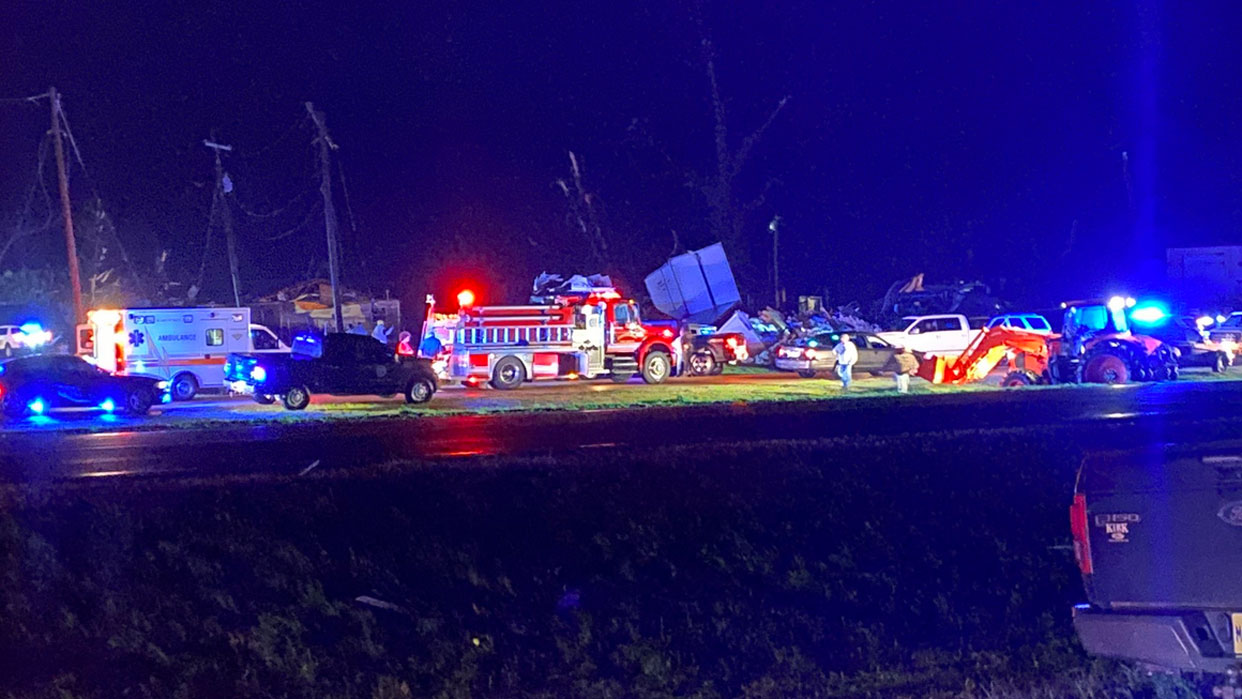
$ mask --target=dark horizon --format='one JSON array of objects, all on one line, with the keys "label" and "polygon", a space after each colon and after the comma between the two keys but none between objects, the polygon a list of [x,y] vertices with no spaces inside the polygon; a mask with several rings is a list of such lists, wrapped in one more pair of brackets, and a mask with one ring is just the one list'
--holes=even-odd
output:
[{"label": "dark horizon", "polygon": [[[764,122],[783,97],[791,98],[756,143],[735,184],[743,231],[730,250],[738,275],[759,306],[771,297],[769,219],[781,215],[781,275],[790,296],[827,290],[832,304],[871,300],[896,279],[924,271],[929,282],[979,278],[1016,301],[1030,303],[1153,284],[1166,246],[1220,244],[1236,240],[1242,213],[1238,103],[1240,9],[1219,2],[1188,12],[1145,0],[1133,8],[1091,8],[1063,2],[1037,8],[947,6],[910,12],[902,2],[827,8],[803,1],[773,11],[759,4],[591,6],[563,2],[532,8],[480,3],[452,8],[317,4],[293,15],[275,6],[96,4],[13,2],[0,15],[0,98],[18,98],[58,87],[87,171],[73,164],[75,206],[80,210],[96,188],[137,268],[145,274],[166,249],[170,277],[192,281],[199,269],[213,181],[212,153],[201,144],[209,136],[235,147],[225,162],[236,188],[244,293],[260,295],[323,270],[326,258],[306,100],[325,112],[349,191],[337,190],[347,285],[416,301],[429,289],[443,295],[466,282],[493,297],[521,295],[538,271],[593,272],[589,241],[566,223],[567,201],[554,183],[569,175],[569,151],[582,162],[586,187],[600,205],[614,272],[632,293],[642,294],[641,279],[674,250],[698,247],[718,240],[702,186],[715,169],[711,94],[699,36],[710,36],[733,149]],[[0,103],[0,219],[7,227],[23,209],[48,119],[46,104]],[[55,227],[13,248],[0,268],[63,266],[63,240]],[[204,296],[229,301],[227,266],[217,231]]]}]

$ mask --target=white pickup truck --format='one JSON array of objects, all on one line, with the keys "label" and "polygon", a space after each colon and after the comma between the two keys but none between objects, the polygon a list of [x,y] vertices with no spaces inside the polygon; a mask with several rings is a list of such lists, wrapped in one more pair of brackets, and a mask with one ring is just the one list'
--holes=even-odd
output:
[{"label": "white pickup truck", "polygon": [[877,333],[881,338],[893,345],[904,347],[916,353],[938,355],[954,355],[962,352],[981,330],[972,329],[967,318],[959,314],[945,314],[907,317],[896,323],[893,331]]}]

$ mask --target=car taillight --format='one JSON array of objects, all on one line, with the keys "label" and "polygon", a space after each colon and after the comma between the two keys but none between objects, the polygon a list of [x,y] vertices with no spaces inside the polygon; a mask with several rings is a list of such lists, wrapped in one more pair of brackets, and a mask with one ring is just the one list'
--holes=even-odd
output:
[{"label": "car taillight", "polygon": [[818,354],[816,350],[808,348],[803,351],[803,357],[808,360],[814,360],[817,358]]},{"label": "car taillight", "polygon": [[1080,493],[1074,496],[1073,503],[1070,509],[1070,520],[1074,552],[1080,570],[1083,575],[1090,575],[1094,572],[1091,554],[1085,495]]}]

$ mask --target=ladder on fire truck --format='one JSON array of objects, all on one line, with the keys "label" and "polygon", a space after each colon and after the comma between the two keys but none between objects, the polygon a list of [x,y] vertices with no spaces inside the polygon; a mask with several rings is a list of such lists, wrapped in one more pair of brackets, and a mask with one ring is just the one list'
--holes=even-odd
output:
[{"label": "ladder on fire truck", "polygon": [[456,342],[462,345],[475,346],[536,345],[571,344],[573,326],[557,325],[551,326],[522,327],[518,326],[503,327],[489,326],[460,328],[457,332]]}]

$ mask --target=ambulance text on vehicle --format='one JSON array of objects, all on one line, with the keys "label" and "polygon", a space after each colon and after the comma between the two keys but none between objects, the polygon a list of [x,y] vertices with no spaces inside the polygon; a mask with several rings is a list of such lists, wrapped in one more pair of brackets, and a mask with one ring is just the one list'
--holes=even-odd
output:
[{"label": "ambulance text on vehicle", "polygon": [[229,352],[290,352],[288,348],[266,327],[250,323],[250,308],[165,308],[161,309],[105,309],[89,311],[87,324],[79,327],[79,353],[101,368],[116,374],[146,376],[168,380],[173,400],[189,400],[201,389],[224,389],[224,363]]}]

